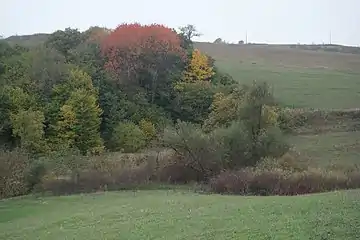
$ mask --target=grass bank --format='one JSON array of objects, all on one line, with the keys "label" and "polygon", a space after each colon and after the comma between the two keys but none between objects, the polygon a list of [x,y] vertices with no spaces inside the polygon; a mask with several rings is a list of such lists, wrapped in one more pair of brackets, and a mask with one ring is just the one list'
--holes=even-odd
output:
[{"label": "grass bank", "polygon": [[0,239],[87,239],[127,239],[131,240],[140,239],[343,239],[358,239],[360,235],[360,210],[360,191],[346,191],[290,197],[249,197],[210,195],[202,195],[181,189],[175,190],[160,190],[132,192],[117,192],[42,198],[27,197],[0,201]]}]

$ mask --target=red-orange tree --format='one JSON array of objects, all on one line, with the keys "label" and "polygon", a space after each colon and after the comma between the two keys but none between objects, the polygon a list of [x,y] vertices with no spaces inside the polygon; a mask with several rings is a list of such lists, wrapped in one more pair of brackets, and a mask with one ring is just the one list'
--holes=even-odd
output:
[{"label": "red-orange tree", "polygon": [[115,75],[118,82],[142,87],[146,89],[151,102],[161,99],[164,94],[171,88],[171,75],[178,71],[180,72],[186,55],[184,50],[181,46],[181,39],[175,31],[162,25],[155,24],[149,25],[143,25],[136,23],[132,24],[124,24],[120,25],[106,37],[102,43],[102,52],[106,60],[105,67]]}]

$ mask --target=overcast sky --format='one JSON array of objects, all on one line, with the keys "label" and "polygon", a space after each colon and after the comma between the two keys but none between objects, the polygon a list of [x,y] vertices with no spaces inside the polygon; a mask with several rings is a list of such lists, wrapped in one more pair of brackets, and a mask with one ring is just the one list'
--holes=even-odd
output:
[{"label": "overcast sky", "polygon": [[48,33],[68,27],[78,28],[84,30],[91,26],[98,25],[113,28],[122,22],[161,23],[173,28],[192,23],[204,35],[196,40],[202,41],[214,41],[218,36],[229,42],[236,42],[245,38],[247,30],[249,42],[284,43],[329,43],[331,30],[333,43],[360,46],[360,0],[225,0],[184,0],[178,1],[160,0],[38,0],[2,0],[0,12],[0,35],[7,37],[15,34],[19,35],[37,33]]}]

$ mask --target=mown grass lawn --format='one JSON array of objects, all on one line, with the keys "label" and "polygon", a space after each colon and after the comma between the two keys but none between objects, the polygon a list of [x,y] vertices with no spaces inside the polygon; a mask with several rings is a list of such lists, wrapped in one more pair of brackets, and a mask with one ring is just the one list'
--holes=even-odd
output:
[{"label": "mown grass lawn", "polygon": [[183,190],[152,190],[154,191],[121,192],[41,198],[27,197],[20,199],[4,200],[0,202],[0,239],[87,239],[192,239],[340,239],[360,239],[360,191],[346,191],[304,196],[286,197],[252,197],[209,195],[202,195]]}]

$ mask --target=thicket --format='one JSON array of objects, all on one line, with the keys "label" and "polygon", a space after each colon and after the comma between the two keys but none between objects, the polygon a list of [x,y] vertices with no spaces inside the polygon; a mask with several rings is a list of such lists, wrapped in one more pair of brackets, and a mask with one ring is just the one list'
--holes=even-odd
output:
[{"label": "thicket", "polygon": [[237,170],[227,170],[212,178],[208,186],[209,190],[217,193],[226,194],[251,195],[292,195],[307,194],[344,189],[352,189],[360,187],[360,178],[359,169],[355,168],[347,171],[339,170],[331,170],[315,168],[299,164],[295,157],[290,154],[286,154],[278,159],[267,159],[261,163],[254,167]]},{"label": "thicket", "polygon": [[[84,32],[69,28],[54,32],[43,45],[33,48],[10,46],[6,41],[0,41],[0,143],[3,149],[0,153],[0,198],[27,194],[34,191],[49,191],[57,194],[133,188],[155,182],[186,183],[194,181],[210,184],[215,192],[245,191],[228,185],[234,182],[234,173],[254,174],[249,170],[263,163],[265,159],[279,159],[290,149],[283,135],[284,129],[291,128],[303,121],[301,117],[294,117],[278,106],[267,84],[254,82],[251,86],[242,85],[216,68],[214,59],[194,48],[190,37],[199,35],[193,26],[184,27],[179,32],[161,25],[122,24],[112,31],[103,28],[93,27]],[[225,179],[230,179],[225,188],[221,186]],[[280,194],[279,190],[268,193]]]}]

